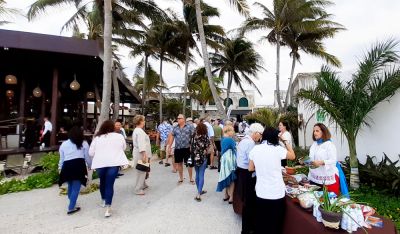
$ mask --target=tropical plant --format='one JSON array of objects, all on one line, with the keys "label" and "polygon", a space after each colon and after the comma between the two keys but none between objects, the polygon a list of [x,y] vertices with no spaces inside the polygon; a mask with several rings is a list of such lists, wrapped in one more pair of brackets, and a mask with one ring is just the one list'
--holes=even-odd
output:
[{"label": "tropical plant", "polygon": [[244,118],[249,121],[252,121],[260,123],[267,127],[275,127],[278,125],[280,116],[279,111],[275,110],[276,109],[265,108],[261,108],[245,116]]},{"label": "tropical plant", "polygon": [[[280,50],[281,46],[289,45],[292,46],[292,51],[291,55],[297,60],[299,55],[298,52],[299,44],[294,43],[300,41],[297,37],[301,33],[316,33],[318,28],[321,30],[336,24],[328,20],[329,15],[325,11],[323,7],[331,3],[326,0],[304,0],[300,1],[296,0],[273,0],[273,9],[271,10],[261,3],[256,2],[254,5],[262,9],[263,18],[252,17],[246,20],[241,27],[240,32],[242,34],[250,31],[261,30],[269,30],[268,34],[260,39],[262,40],[266,40],[276,45],[276,96],[280,112],[283,110],[280,94]],[[302,49],[308,48],[309,53],[314,52],[320,52],[319,56],[326,58],[331,61],[332,56],[321,55],[324,51],[321,43],[307,47],[305,45]],[[325,37],[321,37],[321,35],[332,34],[327,28],[323,33],[318,31],[320,38],[313,34],[317,40],[306,41],[305,43],[314,42],[319,42]],[[294,69],[293,61],[292,63],[292,69]]]},{"label": "tropical plant", "polygon": [[[187,95],[188,75],[188,68],[190,60],[189,51],[191,49],[196,49],[198,52],[198,49],[195,41],[199,39],[198,31],[199,33],[198,26],[196,20],[196,10],[193,1],[189,1],[183,0],[183,10],[184,24],[181,24],[181,33],[186,35],[185,37],[186,41],[185,52],[185,72],[183,92],[184,92],[184,97],[188,96]],[[203,21],[204,30],[207,43],[207,45],[217,50],[220,46],[219,42],[222,41],[225,34],[223,27],[219,25],[213,25],[208,23],[209,19],[213,17],[219,17],[219,13],[217,8],[212,7],[202,1],[201,5]],[[186,98],[184,98],[183,102],[182,112],[185,116]]]},{"label": "tropical plant", "polygon": [[316,79],[316,86],[307,90],[302,90],[298,93],[298,97],[306,102],[309,108],[313,109],[318,108],[340,127],[341,131],[347,139],[350,155],[350,164],[351,168],[350,183],[350,187],[354,189],[359,188],[359,174],[356,145],[356,141],[359,130],[365,125],[371,126],[371,119],[367,117],[376,107],[380,103],[391,98],[400,87],[400,70],[399,66],[400,58],[399,53],[394,50],[398,43],[393,40],[388,41],[374,45],[359,64],[358,70],[352,75],[352,79],[345,83],[340,80],[338,73],[324,65]]},{"label": "tropical plant", "polygon": [[[177,60],[182,63],[185,61],[185,54],[184,45],[186,44],[181,42],[184,40],[179,32],[179,22],[174,21],[172,22],[159,22],[153,25],[149,30],[149,34],[148,43],[152,45],[155,48],[157,48],[157,52],[159,56],[160,64],[160,69],[159,73],[160,79],[160,87],[164,86],[163,81],[163,63],[166,56],[172,59],[168,60],[174,62]],[[159,121],[162,122],[162,118],[163,114],[162,105],[163,101],[162,88],[159,94],[159,100],[160,104],[159,109]]]},{"label": "tropical plant", "polygon": [[[233,83],[239,87],[244,95],[246,95],[242,85],[244,82],[252,86],[257,90],[260,95],[261,93],[251,78],[252,77],[257,78],[257,73],[264,68],[261,66],[263,65],[262,58],[259,54],[254,48],[253,44],[243,38],[239,37],[238,38],[230,39],[225,40],[220,51],[215,53],[210,53],[210,57],[211,65],[215,68],[214,72],[219,71],[219,77],[223,79],[226,73],[228,75],[227,90],[227,100],[229,100],[230,95],[230,91]],[[226,102],[226,111],[228,108],[229,102]]]},{"label": "tropical plant", "polygon": [[[205,111],[206,105],[209,101],[213,100],[213,98],[210,86],[209,87],[208,80],[206,74],[206,68],[202,67],[191,72],[189,77],[190,77],[188,88],[191,93],[192,98],[196,99],[202,107],[202,116],[206,115],[205,114]],[[218,77],[214,77],[214,83],[217,84],[216,88],[217,94],[221,94],[221,90],[218,86],[218,84],[220,84],[224,81],[222,79]]]},{"label": "tropical plant", "polygon": [[338,32],[345,29],[343,26],[330,20],[331,16],[322,8],[331,4],[329,1],[307,1],[303,2],[298,0],[297,4],[300,4],[299,10],[295,15],[299,19],[294,19],[295,23],[291,24],[288,32],[283,35],[283,42],[291,49],[290,56],[292,57],[292,61],[290,77],[284,105],[284,111],[293,103],[293,93],[292,84],[296,62],[300,62],[300,52],[302,51],[307,54],[324,59],[329,64],[339,67],[342,66],[338,58],[331,54],[327,53],[324,45],[323,40],[327,38],[331,38]]},{"label": "tropical plant", "polygon": [[0,25],[1,25],[5,24],[10,23],[9,19],[13,17],[15,15],[19,15],[20,13],[19,9],[11,8],[6,7],[6,1],[4,0],[0,0]]},{"label": "tropical plant", "polygon": [[[204,29],[201,5],[201,0],[194,0],[196,12],[196,19],[198,27],[204,63],[205,68],[211,93],[215,102],[220,116],[225,116],[224,109],[215,86],[214,81],[211,70],[211,68],[207,48],[207,43]],[[238,12],[247,17],[249,14],[249,8],[247,4],[246,0],[229,0],[229,3],[236,8]],[[189,2],[193,3],[193,0],[184,0]]]}]

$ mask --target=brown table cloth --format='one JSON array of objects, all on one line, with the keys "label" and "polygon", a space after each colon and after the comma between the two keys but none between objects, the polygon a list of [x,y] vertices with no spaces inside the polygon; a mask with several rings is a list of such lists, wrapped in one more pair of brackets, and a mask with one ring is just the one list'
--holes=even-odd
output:
[{"label": "brown table cloth", "polygon": [[[325,228],[322,223],[318,222],[311,212],[304,209],[297,203],[296,203],[290,198],[286,196],[286,205],[287,205],[285,218],[284,225],[284,234],[317,234],[324,233],[322,234],[339,233],[347,233],[347,231],[340,229],[337,230]],[[396,229],[394,223],[390,220],[384,217],[378,216],[383,219],[383,228],[372,227],[371,229],[366,229],[369,234],[396,234]],[[363,229],[359,228],[356,232],[352,232],[356,234],[361,234],[365,233]]]}]

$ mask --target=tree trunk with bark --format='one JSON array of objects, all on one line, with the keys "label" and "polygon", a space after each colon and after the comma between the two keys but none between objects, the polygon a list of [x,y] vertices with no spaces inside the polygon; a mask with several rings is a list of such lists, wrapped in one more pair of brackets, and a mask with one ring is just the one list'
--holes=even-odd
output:
[{"label": "tree trunk with bark", "polygon": [[117,120],[119,117],[119,112],[120,98],[119,85],[118,83],[119,69],[117,68],[112,70],[112,78],[114,94],[114,104],[113,117],[113,121]]},{"label": "tree trunk with bark", "polygon": [[356,148],[356,137],[352,136],[348,136],[347,138],[348,142],[350,158],[350,188],[353,189],[358,189],[360,185],[359,174],[358,166],[358,162]]},{"label": "tree trunk with bark", "polygon": [[[226,102],[225,104],[226,108],[226,112],[228,112],[228,110],[230,103],[229,104],[230,93],[232,82],[232,75],[229,71],[228,75],[228,79],[227,92]],[[229,116],[228,117],[229,119]]]},{"label": "tree trunk with bark", "polygon": [[291,104],[293,99],[292,98],[293,93],[292,92],[292,84],[294,73],[296,62],[296,58],[295,53],[293,53],[292,64],[290,77],[287,91],[285,100],[284,109],[286,111],[288,106]]},{"label": "tree trunk with bark", "polygon": [[149,55],[146,54],[145,57],[144,65],[145,67],[143,80],[142,97],[142,114],[145,115],[146,96],[147,92],[147,85],[148,67],[148,59]]},{"label": "tree trunk with bark", "polygon": [[213,98],[218,110],[218,114],[222,117],[227,115],[226,114],[223,106],[218,95],[216,87],[212,76],[210,63],[208,54],[206,41],[203,24],[200,4],[201,0],[195,0],[196,17],[199,33],[202,50],[202,53],[208,81]]},{"label": "tree trunk with bark", "polygon": [[159,120],[160,122],[158,123],[162,123],[163,111],[162,104],[163,106],[163,99],[162,92],[163,82],[162,69],[163,57],[163,53],[161,53],[160,58],[160,75],[159,73],[160,79],[160,84],[159,101]]},{"label": "tree trunk with bark", "polygon": [[279,109],[280,113],[282,111],[282,107],[280,91],[280,36],[281,35],[277,34],[277,46],[276,51],[277,55],[276,70],[276,96]]},{"label": "tree trunk with bark", "polygon": [[182,114],[185,115],[186,107],[187,88],[188,84],[188,68],[190,59],[189,54],[189,42],[187,42],[186,46],[185,63],[185,73],[184,82],[184,86],[183,95],[184,93],[183,103]]},{"label": "tree trunk with bark", "polygon": [[100,113],[99,122],[97,126],[96,131],[99,129],[103,122],[109,119],[109,111],[111,95],[111,80],[112,46],[112,13],[111,0],[104,0],[104,36],[103,34],[104,42],[104,50],[103,73],[103,82],[102,99],[102,103]]}]

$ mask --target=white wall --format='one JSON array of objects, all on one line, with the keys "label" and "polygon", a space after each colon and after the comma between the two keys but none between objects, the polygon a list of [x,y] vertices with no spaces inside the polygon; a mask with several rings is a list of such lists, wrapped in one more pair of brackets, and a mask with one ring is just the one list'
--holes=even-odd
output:
[{"label": "white wall", "polygon": [[[366,159],[366,155],[377,156],[379,162],[385,152],[391,159],[395,161],[399,159],[400,149],[400,92],[398,91],[390,100],[390,102],[383,102],[377,105],[374,111],[372,111],[368,117],[370,118],[371,127],[363,126],[358,135],[357,140],[357,151],[359,160],[364,163]],[[349,155],[349,152],[346,138],[340,134],[340,130],[336,131],[335,128],[335,124],[330,124],[325,122],[329,128],[332,134],[332,139],[337,147],[338,155],[338,159],[342,160]],[[307,131],[306,143],[308,147],[312,142],[312,127],[316,122],[316,116],[310,122]],[[300,146],[304,146],[303,131],[301,128],[299,131],[299,140]],[[310,112],[306,111],[299,103],[299,115],[301,112],[305,116],[310,116]]]}]

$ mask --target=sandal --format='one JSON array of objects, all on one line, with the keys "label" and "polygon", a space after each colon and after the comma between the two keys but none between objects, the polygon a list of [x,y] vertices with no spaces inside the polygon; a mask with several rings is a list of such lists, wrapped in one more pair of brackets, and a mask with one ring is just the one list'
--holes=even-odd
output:
[{"label": "sandal", "polygon": [[79,207],[78,207],[74,208],[74,209],[67,212],[68,215],[70,215],[79,211],[80,211],[81,208]]},{"label": "sandal", "polygon": [[229,196],[225,198],[224,197],[223,201],[227,201],[231,198]]},{"label": "sandal", "polygon": [[165,167],[167,167],[171,165],[170,163],[165,163]]},{"label": "sandal", "polygon": [[193,185],[197,184],[194,182],[196,181],[191,180],[190,179],[190,183]]},{"label": "sandal", "polygon": [[207,193],[208,192],[204,190],[202,191],[201,191],[200,195],[202,195]]},{"label": "sandal", "polygon": [[201,198],[196,196],[194,199],[195,200],[198,202],[201,202]]},{"label": "sandal", "polygon": [[178,186],[179,185],[183,183],[183,180],[178,180],[177,184],[178,182]]}]

